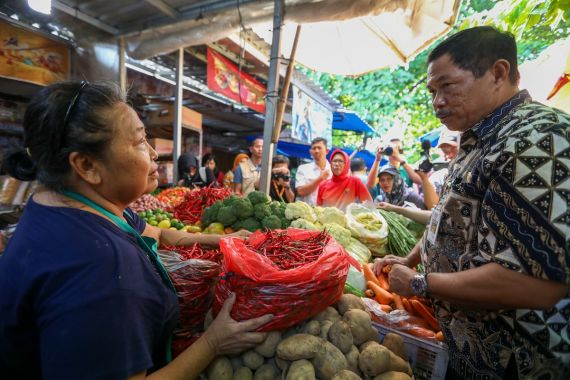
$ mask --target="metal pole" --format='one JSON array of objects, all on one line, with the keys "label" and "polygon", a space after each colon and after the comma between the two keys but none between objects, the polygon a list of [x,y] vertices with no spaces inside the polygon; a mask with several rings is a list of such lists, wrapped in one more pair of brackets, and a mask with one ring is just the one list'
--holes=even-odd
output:
[{"label": "metal pole", "polygon": [[126,93],[127,89],[126,66],[126,59],[125,40],[122,36],[119,40],[119,80],[120,88],[123,93]]},{"label": "metal pole", "polygon": [[273,128],[275,120],[277,104],[279,97],[279,74],[281,62],[280,50],[281,48],[281,31],[284,7],[283,0],[275,0],[274,4],[273,35],[271,49],[269,73],[266,100],[266,109],[263,140],[264,141],[261,171],[260,186],[259,190],[269,195],[271,163],[273,153],[274,145],[272,141]]},{"label": "metal pole", "polygon": [[175,101],[174,110],[173,133],[173,175],[174,183],[177,183],[179,174],[177,171],[177,160],[181,153],[181,141],[182,119],[183,84],[184,54],[184,48],[179,48],[177,53],[176,74]]}]

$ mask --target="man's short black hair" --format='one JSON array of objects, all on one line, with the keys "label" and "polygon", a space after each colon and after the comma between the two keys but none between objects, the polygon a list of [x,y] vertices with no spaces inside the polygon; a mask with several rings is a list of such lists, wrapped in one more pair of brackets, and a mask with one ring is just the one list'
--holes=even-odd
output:
[{"label": "man's short black hair", "polygon": [[517,48],[515,38],[512,33],[501,31],[491,26],[481,26],[463,30],[451,36],[438,45],[428,56],[428,63],[432,62],[444,55],[448,54],[453,62],[462,69],[471,71],[476,78],[483,76],[487,71],[497,60],[502,59],[507,60],[510,65],[509,79],[512,84],[516,84],[520,77],[517,64]]},{"label": "man's short black hair", "polygon": [[290,163],[290,162],[288,158],[286,156],[282,155],[277,155],[273,157],[272,162],[272,166],[278,164],[287,164],[288,167]]},{"label": "man's short black hair", "polygon": [[260,136],[256,137],[252,140],[251,141],[249,146],[252,147],[254,146],[256,141],[259,140],[261,140],[263,143],[263,137],[258,137]]},{"label": "man's short black hair", "polygon": [[325,138],[321,137],[317,137],[312,140],[310,145],[311,147],[316,144],[320,142],[322,142],[326,148],[327,146],[327,140]]},{"label": "man's short black hair", "polygon": [[351,164],[350,166],[351,172],[356,172],[360,171],[365,170],[367,169],[365,161],[361,158],[360,157],[356,157],[351,160]]}]

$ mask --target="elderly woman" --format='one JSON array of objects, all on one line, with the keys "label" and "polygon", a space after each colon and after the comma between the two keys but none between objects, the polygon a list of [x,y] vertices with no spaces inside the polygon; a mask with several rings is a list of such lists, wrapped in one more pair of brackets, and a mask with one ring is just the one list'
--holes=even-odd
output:
[{"label": "elderly woman", "polygon": [[176,293],[154,247],[157,240],[170,244],[189,244],[198,243],[217,245],[220,236],[196,235],[149,226],[126,206],[157,185],[157,154],[147,143],[144,125],[115,88],[95,84],[69,82],[52,85],[41,90],[30,102],[23,121],[26,151],[13,154],[6,163],[11,174],[23,180],[37,179],[45,186],[30,198],[19,224],[0,261],[0,373],[8,379],[140,379],[147,378],[187,379],[196,377],[216,355],[238,352],[264,340],[264,334],[251,332],[270,320],[270,315],[243,322],[235,322],[229,315],[235,296],[230,297],[209,329],[193,344],[172,361],[168,363],[169,339],[178,321],[179,311]]},{"label": "elderly woman", "polygon": [[385,206],[385,203],[397,206],[403,206],[407,202],[411,203],[420,209],[426,209],[424,202],[423,197],[417,193],[412,189],[405,186],[404,182],[399,173],[399,171],[390,165],[385,165],[378,171],[378,195],[375,199],[375,203],[379,203],[381,208],[390,209]]},{"label": "elderly woman", "polygon": [[367,189],[360,179],[350,174],[350,160],[348,155],[340,149],[336,149],[330,156],[330,161],[332,174],[332,178],[323,182],[319,186],[317,196],[317,205],[328,207],[336,207],[344,211],[350,203],[359,202],[372,201],[371,196]]}]

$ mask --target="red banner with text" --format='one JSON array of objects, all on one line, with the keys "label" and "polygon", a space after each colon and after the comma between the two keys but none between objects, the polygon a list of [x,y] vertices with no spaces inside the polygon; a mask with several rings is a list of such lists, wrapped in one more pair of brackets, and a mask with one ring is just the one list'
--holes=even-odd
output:
[{"label": "red banner with text", "polygon": [[251,76],[242,72],[240,73],[238,67],[220,54],[209,48],[207,50],[207,86],[214,91],[224,95],[252,109],[261,113],[265,113],[265,100],[266,88]]}]

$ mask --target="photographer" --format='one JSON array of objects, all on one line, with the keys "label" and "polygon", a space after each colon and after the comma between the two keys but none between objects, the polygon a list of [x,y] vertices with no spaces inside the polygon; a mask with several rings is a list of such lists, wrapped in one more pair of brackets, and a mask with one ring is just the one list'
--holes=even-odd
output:
[{"label": "photographer", "polygon": [[408,205],[413,204],[418,208],[424,210],[426,209],[424,202],[423,197],[413,190],[412,188],[406,187],[398,171],[390,165],[385,165],[380,170],[378,174],[379,189],[377,190],[378,194],[375,198],[374,202],[380,204],[381,208],[385,208],[382,203],[388,203],[397,206],[404,206],[406,201]]},{"label": "photographer", "polygon": [[273,200],[288,203],[294,202],[295,198],[294,188],[290,174],[289,165],[289,159],[282,155],[276,155],[272,161],[272,170],[270,190],[269,195]]},{"label": "photographer", "polygon": [[411,187],[414,183],[421,184],[421,177],[414,171],[413,167],[404,160],[400,155],[402,151],[401,144],[401,140],[393,139],[390,146],[386,147],[378,147],[375,159],[368,175],[368,180],[366,184],[373,198],[377,196],[379,188],[378,183],[378,168],[383,156],[386,155],[390,165],[397,170],[406,187]]}]

